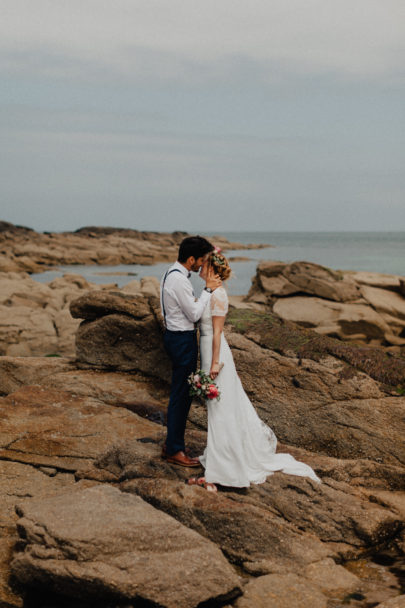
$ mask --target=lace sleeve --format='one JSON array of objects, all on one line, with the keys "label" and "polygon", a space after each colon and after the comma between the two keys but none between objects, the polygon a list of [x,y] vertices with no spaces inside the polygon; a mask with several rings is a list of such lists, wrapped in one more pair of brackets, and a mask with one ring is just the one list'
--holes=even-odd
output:
[{"label": "lace sleeve", "polygon": [[213,293],[211,297],[211,310],[212,316],[226,316],[228,309],[228,297],[226,292],[224,288],[217,288]]}]

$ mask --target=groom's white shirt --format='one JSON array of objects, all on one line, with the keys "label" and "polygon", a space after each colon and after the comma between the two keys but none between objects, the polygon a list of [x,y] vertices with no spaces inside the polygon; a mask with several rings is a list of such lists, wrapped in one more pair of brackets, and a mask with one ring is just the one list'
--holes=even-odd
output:
[{"label": "groom's white shirt", "polygon": [[[201,317],[207,303],[211,296],[209,292],[203,290],[199,299],[195,300],[192,286],[188,278],[189,273],[183,265],[176,261],[168,270],[162,278],[160,286],[160,294],[162,314],[163,316],[163,304],[162,300],[164,296],[164,308],[166,315],[166,328],[171,331],[185,331],[194,329],[194,325]],[[173,270],[178,270],[181,272],[170,272]],[[164,294],[162,288],[164,281]]]}]

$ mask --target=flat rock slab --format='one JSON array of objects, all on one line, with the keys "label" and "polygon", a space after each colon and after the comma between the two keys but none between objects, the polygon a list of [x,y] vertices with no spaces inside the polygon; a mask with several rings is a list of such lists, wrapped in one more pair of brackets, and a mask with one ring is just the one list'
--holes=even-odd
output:
[{"label": "flat rock slab", "polygon": [[342,566],[335,563],[333,559],[329,558],[313,563],[306,567],[303,574],[308,579],[312,582],[326,594],[331,594],[335,596],[340,594],[353,592],[361,588],[361,580]]},{"label": "flat rock slab", "polygon": [[0,398],[0,459],[24,462],[38,466],[53,467],[59,470],[74,471],[88,465],[103,452],[119,441],[146,437],[160,439],[162,435],[162,427],[122,408],[111,407],[102,403],[96,399],[81,397],[66,391],[42,388],[38,386],[27,386],[4,398]]},{"label": "flat rock slab", "polygon": [[77,397],[92,398],[105,404],[126,408],[148,419],[162,424],[165,420],[168,399],[169,393],[165,386],[161,387],[150,378],[138,374],[126,372],[111,372],[89,369],[78,369],[74,362],[66,358],[24,357],[0,357],[0,393],[8,394],[17,391],[23,386],[38,385],[47,389],[56,389],[64,393],[69,392]]},{"label": "flat rock slab", "polygon": [[232,598],[240,592],[239,579],[218,548],[212,543],[137,497],[122,492],[104,484],[81,491],[41,500],[30,500],[17,508],[20,518],[17,531],[25,542],[24,550],[15,554],[11,567],[13,573],[21,584],[31,587],[55,591],[66,596],[85,600],[101,598],[140,600],[150,601],[166,608],[192,608],[208,600]]},{"label": "flat rock slab", "polygon": [[10,357],[2,356],[0,359],[0,393],[6,395],[17,390],[22,386],[26,385],[43,384],[47,379],[52,378],[61,373],[67,373],[76,370],[76,366],[67,358],[52,357],[48,358],[44,357]]},{"label": "flat rock slab", "polygon": [[[330,480],[316,487],[315,482],[301,478],[276,473],[263,484],[246,492],[221,491],[214,496],[200,488],[187,486],[175,479],[132,478],[128,481],[123,481],[120,487],[123,491],[140,496],[219,545],[232,562],[244,563],[244,568],[253,574],[266,574],[270,571],[262,561],[275,560],[285,565],[284,571],[294,571],[298,567],[301,571],[312,562],[319,562],[330,555],[335,557],[361,555],[365,548],[375,547],[395,537],[402,530],[402,518],[388,509],[369,501],[367,494],[352,488],[347,484]],[[143,474],[148,470],[141,463],[136,466]]]},{"label": "flat rock slab", "polygon": [[82,319],[93,320],[111,314],[124,314],[141,320],[150,314],[150,309],[148,303],[144,298],[118,292],[111,292],[107,293],[98,291],[94,293],[89,292],[70,303],[70,310],[72,317]]},{"label": "flat rock slab", "polygon": [[254,561],[272,559],[282,563],[288,563],[290,568],[302,568],[314,561],[320,561],[331,552],[313,533],[307,534],[283,519],[263,502],[252,504],[250,491],[244,499],[243,493],[220,492],[213,494],[195,486],[188,486],[176,480],[133,479],[120,485],[123,491],[140,496],[168,513],[184,524],[216,543],[231,561],[238,564]]},{"label": "flat rock slab", "polygon": [[322,593],[313,587],[305,579],[293,574],[270,574],[251,581],[245,588],[243,597],[238,599],[234,608],[327,608],[327,599]]}]

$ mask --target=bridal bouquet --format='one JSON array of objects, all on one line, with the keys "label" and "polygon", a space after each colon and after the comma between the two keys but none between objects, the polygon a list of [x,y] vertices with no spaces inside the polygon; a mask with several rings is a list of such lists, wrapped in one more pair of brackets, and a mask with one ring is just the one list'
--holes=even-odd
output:
[{"label": "bridal bouquet", "polygon": [[189,394],[193,397],[198,397],[204,400],[208,399],[210,400],[217,399],[218,402],[220,398],[220,392],[216,384],[212,380],[210,376],[201,370],[200,370],[195,373],[191,373],[188,378],[188,382],[190,386]]}]

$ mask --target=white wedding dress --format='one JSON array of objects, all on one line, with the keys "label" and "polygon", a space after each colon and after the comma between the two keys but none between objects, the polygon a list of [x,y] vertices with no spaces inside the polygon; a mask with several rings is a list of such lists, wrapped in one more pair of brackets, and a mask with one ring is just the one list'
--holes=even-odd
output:
[{"label": "white wedding dress", "polygon": [[[267,477],[277,471],[292,475],[305,476],[319,482],[320,480],[309,466],[294,459],[290,454],[276,453],[277,440],[273,431],[260,419],[246,394],[236,371],[231,350],[222,332],[219,361],[225,364],[215,381],[221,393],[220,400],[207,400],[208,418],[208,428],[207,445],[200,460],[205,470],[205,481],[231,487],[248,487],[251,483],[258,484],[263,483]],[[206,307],[200,321],[200,345],[201,367],[207,374],[210,370],[212,357],[212,341],[213,335],[212,316],[226,316],[228,309],[228,299],[225,288],[216,289]]]}]

